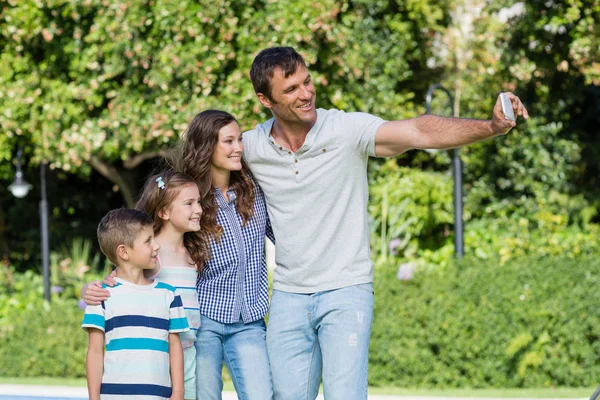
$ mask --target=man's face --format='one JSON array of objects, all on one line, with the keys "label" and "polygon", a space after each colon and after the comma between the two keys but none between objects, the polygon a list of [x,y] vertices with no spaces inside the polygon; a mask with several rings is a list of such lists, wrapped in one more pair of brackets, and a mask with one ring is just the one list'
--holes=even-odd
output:
[{"label": "man's face", "polygon": [[282,122],[295,123],[301,123],[309,125],[313,125],[316,121],[317,117],[315,104],[316,96],[315,89],[309,73],[305,66],[299,65],[295,73],[285,78],[282,68],[276,68],[271,82],[271,100],[262,94],[259,94],[259,99],[263,105],[270,109],[276,118]]}]

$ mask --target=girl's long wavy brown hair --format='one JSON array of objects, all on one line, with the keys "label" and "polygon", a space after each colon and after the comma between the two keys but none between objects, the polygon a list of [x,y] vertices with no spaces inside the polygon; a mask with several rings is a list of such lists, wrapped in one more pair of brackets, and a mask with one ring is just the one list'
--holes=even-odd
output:
[{"label": "girl's long wavy brown hair", "polygon": [[[237,120],[230,114],[219,110],[207,110],[197,114],[188,127],[171,161],[177,171],[188,175],[194,178],[199,187],[202,199],[201,203],[203,210],[201,221],[202,229],[218,241],[224,229],[217,223],[216,219],[218,208],[215,198],[211,172],[212,157],[218,142],[219,130]],[[242,170],[231,172],[230,184],[236,195],[236,205],[238,213],[242,216],[243,226],[251,219],[254,213],[254,203],[255,199],[254,184],[249,169],[242,157]]]},{"label": "girl's long wavy brown hair", "polygon": [[[159,173],[156,173],[148,177],[135,208],[145,212],[151,216],[154,222],[153,229],[155,234],[159,234],[164,224],[164,220],[158,215],[161,211],[167,209],[181,192],[182,188],[188,185],[196,185],[196,181],[191,176],[170,170],[166,170]],[[196,232],[188,232],[184,233],[184,244],[191,257],[192,261],[196,266],[197,271],[201,271],[205,263],[210,258],[210,239],[206,233],[202,231]],[[159,177],[165,188],[161,188],[158,181]]]}]

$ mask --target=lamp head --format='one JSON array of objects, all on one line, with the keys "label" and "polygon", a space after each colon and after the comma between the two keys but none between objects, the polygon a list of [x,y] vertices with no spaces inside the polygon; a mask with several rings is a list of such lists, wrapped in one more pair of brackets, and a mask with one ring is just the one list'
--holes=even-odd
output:
[{"label": "lamp head", "polygon": [[18,198],[22,198],[26,196],[29,192],[32,187],[33,186],[23,179],[23,173],[17,170],[14,182],[8,186],[8,188],[14,196]]}]

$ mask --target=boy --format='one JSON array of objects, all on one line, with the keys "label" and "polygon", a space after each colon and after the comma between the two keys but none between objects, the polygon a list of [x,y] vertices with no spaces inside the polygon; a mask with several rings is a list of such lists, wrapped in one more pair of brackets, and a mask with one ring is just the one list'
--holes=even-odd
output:
[{"label": "boy", "polygon": [[161,398],[183,400],[183,355],[178,333],[189,330],[181,299],[172,286],[145,278],[143,272],[156,267],[158,246],[154,240],[152,217],[142,212],[131,209],[117,209],[109,212],[101,221],[96,232],[101,250],[117,268],[116,276],[117,284],[113,287],[105,287],[112,295],[98,306],[87,306],[81,328],[89,332],[89,338],[86,365],[88,388],[90,400],[130,398],[135,399]]}]

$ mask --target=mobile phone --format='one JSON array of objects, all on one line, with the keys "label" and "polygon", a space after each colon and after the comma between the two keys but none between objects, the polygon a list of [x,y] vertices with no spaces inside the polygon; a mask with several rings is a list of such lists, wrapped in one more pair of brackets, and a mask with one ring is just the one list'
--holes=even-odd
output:
[{"label": "mobile phone", "polygon": [[515,117],[513,108],[512,103],[508,96],[503,93],[500,93],[500,97],[502,108],[503,113],[505,118],[511,120],[511,121],[515,121]]}]

